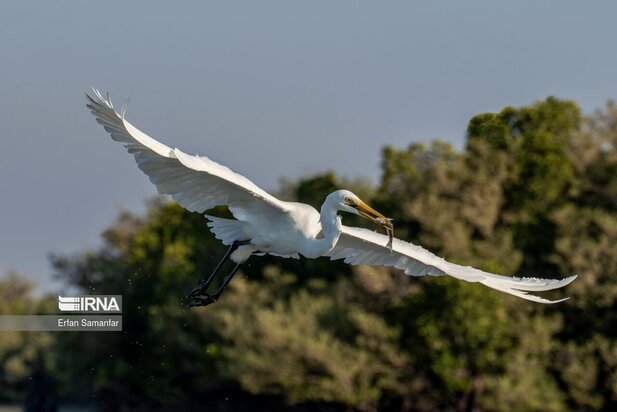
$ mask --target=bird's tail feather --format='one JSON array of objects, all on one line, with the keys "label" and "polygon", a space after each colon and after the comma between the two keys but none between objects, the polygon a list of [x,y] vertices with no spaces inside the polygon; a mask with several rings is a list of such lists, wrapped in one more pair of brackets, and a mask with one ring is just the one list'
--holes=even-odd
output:
[{"label": "bird's tail feather", "polygon": [[221,240],[223,244],[230,245],[235,241],[247,240],[244,231],[244,222],[232,219],[221,218],[209,215],[204,215],[209,221],[207,224],[210,229],[214,234],[217,239]]}]

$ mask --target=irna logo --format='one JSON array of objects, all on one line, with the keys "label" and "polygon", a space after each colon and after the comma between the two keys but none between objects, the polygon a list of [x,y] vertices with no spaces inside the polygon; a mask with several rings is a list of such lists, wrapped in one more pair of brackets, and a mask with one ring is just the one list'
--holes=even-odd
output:
[{"label": "irna logo", "polygon": [[95,313],[100,312],[107,313],[105,312],[121,313],[121,296],[111,295],[102,295],[100,296],[82,296],[68,297],[58,296],[58,309],[63,312],[86,312]]}]

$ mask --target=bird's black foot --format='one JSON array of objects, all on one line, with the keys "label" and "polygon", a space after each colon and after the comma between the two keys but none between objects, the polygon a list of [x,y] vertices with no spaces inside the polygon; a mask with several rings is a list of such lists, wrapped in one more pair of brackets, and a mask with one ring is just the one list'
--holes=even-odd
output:
[{"label": "bird's black foot", "polygon": [[194,290],[189,296],[191,299],[190,307],[195,307],[206,306],[213,303],[217,301],[218,296],[209,294],[204,292],[195,294],[193,295]]},{"label": "bird's black foot", "polygon": [[186,298],[191,300],[189,306],[192,307],[206,306],[217,301],[218,295],[213,295],[207,292],[209,284],[206,280],[202,280],[197,287],[192,290],[186,297]]},{"label": "bird's black foot", "polygon": [[190,292],[186,297],[187,299],[191,299],[190,307],[206,306],[217,301],[220,296],[240,267],[240,263],[237,263],[233,269],[223,280],[222,284],[212,293],[208,293],[208,289],[215,276],[219,271],[223,264],[239,246],[245,245],[249,243],[248,241],[234,241],[226,254],[214,270],[214,271],[207,280],[202,280],[197,287]]},{"label": "bird's black foot", "polygon": [[205,280],[201,280],[203,281],[200,281],[198,286],[191,291],[187,296],[187,298],[193,298],[197,296],[201,295],[205,293],[208,286],[207,282]]}]

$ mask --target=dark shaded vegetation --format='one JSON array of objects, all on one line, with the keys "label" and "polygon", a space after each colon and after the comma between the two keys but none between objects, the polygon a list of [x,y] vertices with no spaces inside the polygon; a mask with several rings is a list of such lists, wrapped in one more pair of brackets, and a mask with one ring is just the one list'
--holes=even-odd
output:
[{"label": "dark shaded vegetation", "polygon": [[[182,296],[212,269],[225,250],[207,230],[205,219],[172,203],[153,202],[146,217],[123,213],[103,235],[104,245],[95,251],[52,258],[57,276],[79,292],[124,295],[124,333],[3,334],[0,343],[0,400],[23,399],[28,360],[43,352],[58,383],[62,400],[95,402],[106,409],[249,410],[449,410],[524,411],[617,410],[617,179],[617,106],[612,103],[590,116],[583,116],[574,102],[550,98],[530,106],[477,115],[469,122],[466,148],[459,152],[446,143],[414,144],[405,149],[384,148],[380,186],[339,180],[332,172],[284,185],[284,197],[318,206],[329,192],[343,186],[356,192],[396,221],[397,236],[419,244],[452,261],[499,273],[542,276],[580,275],[567,289],[553,292],[549,297],[572,296],[567,302],[549,306],[528,302],[478,285],[447,278],[411,278],[395,270],[373,267],[350,267],[338,261],[253,257],[218,302],[204,309],[185,308]],[[54,298],[34,299],[27,284],[13,275],[0,282],[0,314],[27,313],[53,308]],[[351,216],[344,216],[345,224],[362,224]]]}]

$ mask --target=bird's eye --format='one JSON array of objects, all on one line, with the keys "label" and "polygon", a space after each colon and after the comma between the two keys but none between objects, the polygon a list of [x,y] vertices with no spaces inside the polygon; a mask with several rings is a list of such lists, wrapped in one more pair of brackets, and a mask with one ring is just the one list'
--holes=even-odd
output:
[{"label": "bird's eye", "polygon": [[353,203],[351,198],[349,197],[345,197],[344,201],[345,201],[346,204],[351,204]]}]

